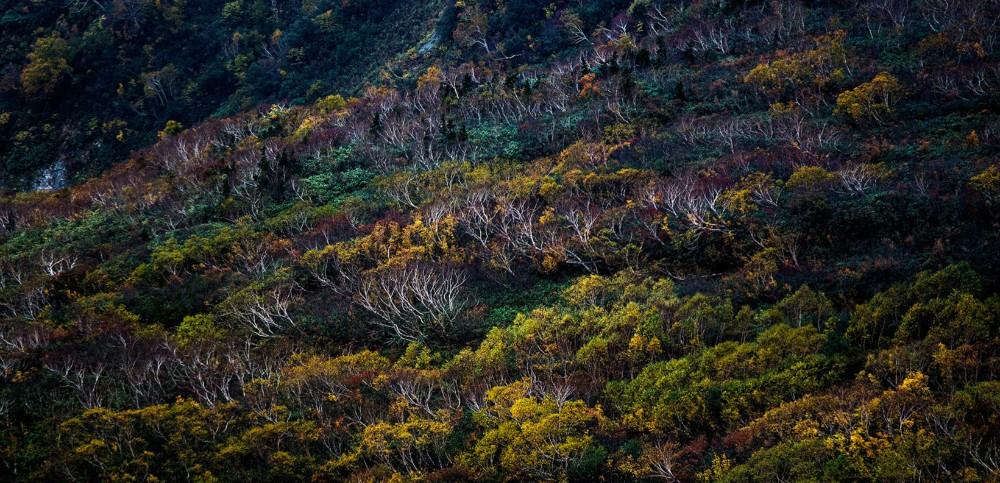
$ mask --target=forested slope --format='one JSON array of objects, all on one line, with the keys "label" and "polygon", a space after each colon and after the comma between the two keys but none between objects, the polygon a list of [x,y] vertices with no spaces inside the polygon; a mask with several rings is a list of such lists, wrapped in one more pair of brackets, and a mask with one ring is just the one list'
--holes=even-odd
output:
[{"label": "forested slope", "polygon": [[0,141],[0,188],[20,188],[77,182],[123,160],[132,150],[152,145],[160,132],[168,135],[211,116],[232,115],[265,102],[310,103],[333,90],[357,94],[366,82],[376,81],[378,70],[412,48],[430,30],[441,6],[439,2],[288,0],[76,0],[42,1],[4,0],[0,4]]},{"label": "forested slope", "polygon": [[[400,45],[361,41],[351,59],[304,58],[301,79],[333,79],[330,64],[377,65],[378,74],[337,77],[305,96],[298,87],[262,83],[250,69],[238,88],[214,98],[227,114],[173,128],[96,176],[61,190],[6,192],[0,201],[0,476],[12,480],[275,481],[801,481],[995,481],[1000,475],[1000,230],[999,3],[995,1],[737,2],[553,2],[468,0],[431,9]],[[340,2],[332,11],[352,5],[375,25],[401,25],[413,7]],[[313,8],[310,3],[279,3],[290,19]],[[240,22],[251,22],[249,3],[230,2]]]}]

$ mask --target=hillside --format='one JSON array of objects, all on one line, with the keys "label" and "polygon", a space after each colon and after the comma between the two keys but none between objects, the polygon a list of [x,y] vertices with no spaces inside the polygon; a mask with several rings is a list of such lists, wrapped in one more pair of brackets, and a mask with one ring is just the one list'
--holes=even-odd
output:
[{"label": "hillside", "polygon": [[365,82],[375,81],[379,70],[414,46],[431,29],[441,7],[437,2],[361,2],[322,0],[296,1],[206,0],[75,0],[54,2],[0,1],[3,50],[0,55],[0,160],[0,188],[27,188],[42,185],[46,173],[54,185],[79,182],[126,158],[131,151],[151,145],[161,132],[173,133],[183,126],[192,126],[209,117],[227,117],[266,102],[310,103],[331,91],[358,93]]},{"label": "hillside", "polygon": [[[20,481],[997,481],[1000,467],[1000,1],[956,0],[832,2],[611,0],[572,2],[466,0],[452,4],[393,2],[192,2],[36,4],[7,8],[2,21],[8,79],[2,98],[3,169],[10,182],[0,204],[0,480]],[[52,161],[52,153],[76,153],[69,186],[32,192],[28,180]],[[58,73],[44,98],[24,98],[25,68],[55,54]],[[135,79],[173,64],[178,91],[162,104]],[[80,130],[90,120],[127,122],[126,140],[113,147]],[[251,54],[228,54],[238,36]],[[19,132],[63,132],[16,141]]]}]

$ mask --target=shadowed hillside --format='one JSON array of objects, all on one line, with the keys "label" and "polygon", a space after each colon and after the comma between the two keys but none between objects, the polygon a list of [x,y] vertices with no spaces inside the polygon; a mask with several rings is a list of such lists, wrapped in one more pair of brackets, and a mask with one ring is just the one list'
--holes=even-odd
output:
[{"label": "shadowed hillside", "polygon": [[229,116],[266,102],[310,103],[331,91],[357,93],[366,82],[376,82],[378,69],[413,47],[432,28],[440,6],[435,2],[368,2],[313,0],[300,1],[202,0],[71,0],[46,2],[0,1],[3,49],[0,53],[0,160],[0,186],[26,188],[38,184],[39,171],[55,165],[66,173],[55,178],[56,184],[75,183],[124,159],[132,150],[153,144],[159,132],[172,133],[184,126],[192,126],[210,116]]}]

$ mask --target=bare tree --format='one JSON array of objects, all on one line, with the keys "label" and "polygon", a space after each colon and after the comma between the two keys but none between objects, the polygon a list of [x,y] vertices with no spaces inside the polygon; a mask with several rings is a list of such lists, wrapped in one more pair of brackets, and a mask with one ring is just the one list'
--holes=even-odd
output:
[{"label": "bare tree", "polygon": [[564,10],[559,16],[559,21],[561,25],[566,32],[571,42],[577,45],[591,45],[589,37],[583,28],[583,23],[579,16],[572,12]]},{"label": "bare tree", "polygon": [[656,443],[648,452],[650,471],[649,476],[669,482],[673,482],[680,481],[674,471],[676,455],[678,449],[675,443]]},{"label": "bare tree", "polygon": [[39,255],[39,264],[44,271],[48,276],[53,277],[73,269],[78,262],[79,256],[75,254],[65,253],[59,253],[53,250],[43,250]]},{"label": "bare tree", "polygon": [[407,341],[423,340],[430,334],[446,335],[459,315],[470,302],[463,288],[468,276],[464,271],[454,267],[440,267],[423,263],[411,263],[405,266],[380,268],[370,273],[360,283],[355,299],[358,304],[376,316],[375,324],[392,331],[395,336]]},{"label": "bare tree", "polygon": [[850,195],[863,196],[875,188],[879,177],[878,169],[869,164],[858,164],[841,169],[837,173],[840,179],[842,190]]},{"label": "bare tree", "polygon": [[83,407],[89,409],[100,407],[104,404],[105,391],[100,386],[103,379],[106,367],[105,362],[86,363],[71,355],[56,361],[48,362],[44,365],[48,370],[61,378],[67,387],[72,390]]},{"label": "bare tree", "polygon": [[0,268],[0,291],[6,292],[5,296],[0,297],[0,308],[10,317],[33,320],[46,304],[47,298],[44,281],[39,279],[45,277],[30,277],[19,267],[13,264],[1,263]]},{"label": "bare tree", "polygon": [[299,288],[294,282],[283,280],[258,282],[232,295],[221,304],[223,313],[252,334],[264,338],[274,337],[283,330],[296,325],[289,311],[292,304],[296,299]]}]

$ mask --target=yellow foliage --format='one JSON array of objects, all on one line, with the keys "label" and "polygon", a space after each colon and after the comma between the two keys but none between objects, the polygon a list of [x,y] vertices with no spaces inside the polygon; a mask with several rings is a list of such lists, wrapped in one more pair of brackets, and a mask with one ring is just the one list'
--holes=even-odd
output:
[{"label": "yellow foliage", "polygon": [[1000,165],[994,164],[989,166],[981,172],[969,179],[971,187],[981,194],[985,198],[988,203],[992,204],[1000,202]]},{"label": "yellow foliage", "polygon": [[341,95],[337,94],[333,94],[325,97],[317,101],[315,105],[322,114],[327,114],[339,112],[347,108],[347,103]]},{"label": "yellow foliage", "polygon": [[832,83],[841,81],[845,76],[844,69],[838,66],[846,65],[847,54],[842,42],[846,36],[845,32],[839,30],[831,34],[816,38],[816,49],[792,54],[779,52],[779,57],[771,62],[758,64],[745,75],[743,81],[753,85],[770,96],[779,96],[787,90],[800,91],[807,87],[821,89]]},{"label": "yellow foliage", "polygon": [[27,55],[29,62],[20,73],[21,84],[26,94],[31,95],[49,95],[53,94],[60,81],[72,70],[66,58],[69,54],[69,46],[66,41],[54,33],[52,36],[38,38],[33,45],[32,49]]},{"label": "yellow foliage", "polygon": [[883,72],[878,74],[870,81],[839,94],[836,101],[836,111],[849,116],[856,121],[874,120],[880,123],[884,123],[894,111],[895,105],[903,95],[905,90],[901,83],[895,77],[887,73]]},{"label": "yellow foliage", "polygon": [[827,188],[835,181],[836,177],[834,174],[819,166],[802,166],[797,169],[789,178],[785,186],[792,190],[803,192],[816,192]]}]

